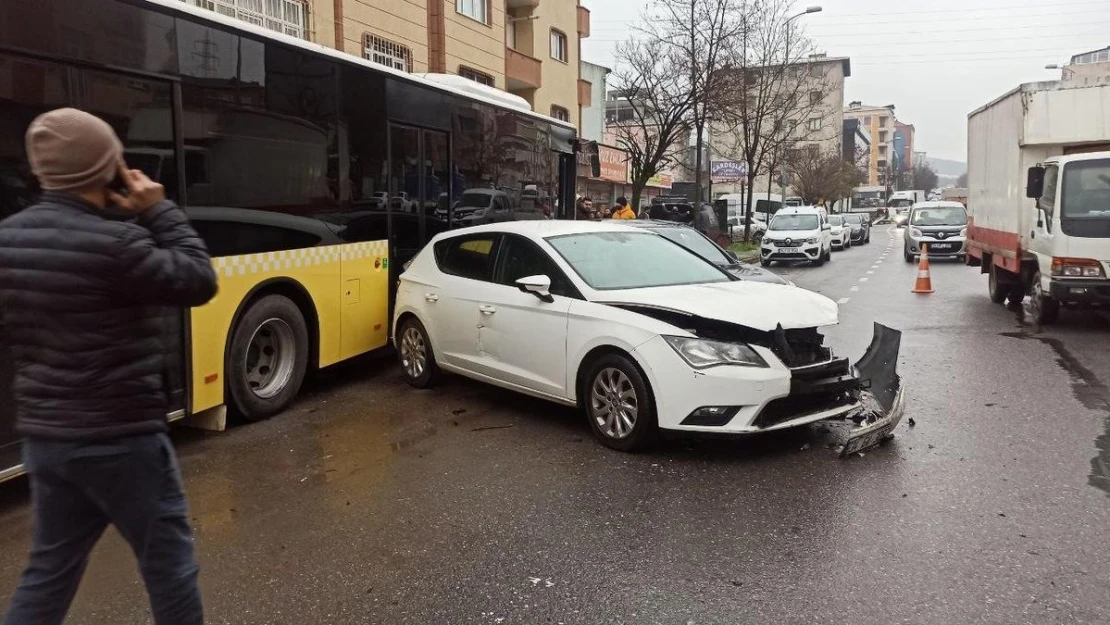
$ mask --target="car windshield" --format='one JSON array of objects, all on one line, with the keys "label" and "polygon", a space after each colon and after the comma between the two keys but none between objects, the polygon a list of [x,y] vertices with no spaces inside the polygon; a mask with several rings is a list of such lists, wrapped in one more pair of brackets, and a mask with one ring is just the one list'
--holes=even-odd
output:
[{"label": "car windshield", "polygon": [[697,231],[688,227],[664,227],[653,230],[664,237],[682,246],[715,264],[733,264],[733,260],[722,252],[718,247]]},{"label": "car windshield", "polygon": [[1062,216],[1082,218],[1103,218],[1110,217],[1110,159],[1101,159],[1067,164],[1064,169],[1062,199]]},{"label": "car windshield", "polygon": [[779,214],[774,217],[770,226],[770,230],[787,231],[815,230],[818,229],[818,216],[810,214]]},{"label": "car windshield", "polygon": [[841,216],[837,215],[831,215],[828,219],[829,224],[835,227],[839,226],[843,226],[843,220]]},{"label": "car windshield", "polygon": [[846,215],[842,218],[846,221],[845,222],[856,225],[862,225],[863,221],[861,215]]},{"label": "car windshield", "polygon": [[892,207],[909,207],[913,205],[913,200],[907,199],[895,199],[890,201],[889,206]]},{"label": "car windshield", "polygon": [[459,207],[485,207],[489,206],[492,196],[487,194],[471,193],[463,193],[456,206]]},{"label": "car windshield", "polygon": [[593,232],[549,237],[547,241],[589,286],[597,290],[616,290],[731,281],[728,275],[697,255],[663,237],[653,233],[605,232]]},{"label": "car windshield", "polygon": [[919,226],[958,226],[966,225],[967,221],[966,209],[959,207],[938,207],[936,208],[919,208],[913,212],[911,220],[912,225]]}]

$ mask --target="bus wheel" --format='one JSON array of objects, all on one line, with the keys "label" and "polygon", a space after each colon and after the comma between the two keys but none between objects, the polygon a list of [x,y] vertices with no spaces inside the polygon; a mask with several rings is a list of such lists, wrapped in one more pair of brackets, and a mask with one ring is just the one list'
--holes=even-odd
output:
[{"label": "bus wheel", "polygon": [[298,393],[304,379],[308,363],[309,349],[308,333],[303,316],[297,306],[289,299],[280,295],[268,295],[254,303],[241,318],[234,329],[227,367],[228,390],[234,407],[241,416],[250,421],[257,421],[270,417],[286,408]]}]

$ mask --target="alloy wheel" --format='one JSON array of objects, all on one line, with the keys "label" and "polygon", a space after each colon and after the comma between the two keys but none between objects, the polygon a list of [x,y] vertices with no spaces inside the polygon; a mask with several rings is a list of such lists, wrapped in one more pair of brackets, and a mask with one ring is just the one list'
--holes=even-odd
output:
[{"label": "alloy wheel", "polygon": [[639,414],[640,403],[635,388],[627,375],[618,368],[609,367],[601,370],[595,377],[591,393],[591,415],[600,430],[605,436],[615,439],[627,438],[634,430]]},{"label": "alloy wheel", "polygon": [[402,335],[400,355],[403,368],[406,374],[412,379],[418,378],[424,373],[427,363],[427,347],[423,335],[415,325],[407,326]]}]

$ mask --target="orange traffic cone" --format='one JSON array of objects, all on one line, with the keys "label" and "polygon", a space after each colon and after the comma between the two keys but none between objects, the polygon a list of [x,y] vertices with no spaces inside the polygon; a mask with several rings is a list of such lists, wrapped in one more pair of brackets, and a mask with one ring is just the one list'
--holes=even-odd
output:
[{"label": "orange traffic cone", "polygon": [[927,246],[922,243],[918,274],[915,286],[911,293],[922,294],[926,294],[935,293],[932,286],[927,253]]}]

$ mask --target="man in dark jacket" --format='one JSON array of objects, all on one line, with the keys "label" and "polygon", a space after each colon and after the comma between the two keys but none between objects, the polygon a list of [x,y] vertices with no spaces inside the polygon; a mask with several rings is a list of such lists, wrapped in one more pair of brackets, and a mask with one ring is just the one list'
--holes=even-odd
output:
[{"label": "man in dark jacket", "polygon": [[14,389],[18,431],[23,435],[24,464],[30,476],[34,512],[31,560],[13,597],[3,625],[54,625],[62,623],[84,571],[89,553],[110,522],[126,539],[137,556],[157,625],[200,625],[203,620],[191,531],[179,468],[166,432],[168,401],[163,383],[166,307],[198,306],[216,293],[216,278],[205,246],[178,207],[165,199],[164,187],[123,164],[121,143],[108,123],[81,111],[61,108],[34,119],[26,134],[28,158],[44,192],[39,202],[0,223],[0,337],[10,348],[15,366]]}]

